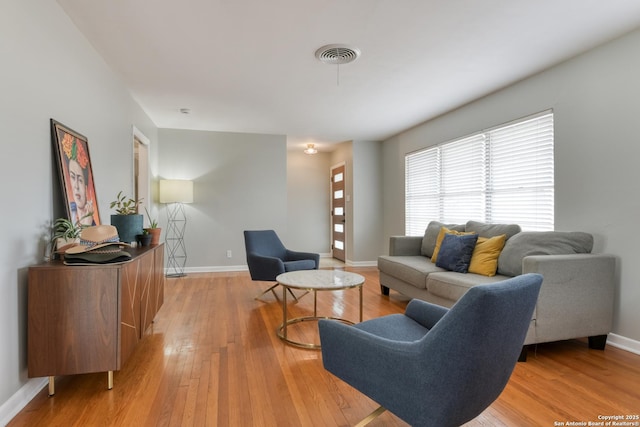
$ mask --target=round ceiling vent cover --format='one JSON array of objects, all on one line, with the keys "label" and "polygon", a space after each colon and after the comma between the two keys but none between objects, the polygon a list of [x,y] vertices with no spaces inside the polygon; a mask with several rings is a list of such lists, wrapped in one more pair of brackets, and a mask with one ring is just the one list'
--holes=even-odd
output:
[{"label": "round ceiling vent cover", "polygon": [[355,61],[360,55],[359,49],[340,44],[331,44],[319,48],[315,53],[316,58],[322,62],[328,64],[346,64]]}]

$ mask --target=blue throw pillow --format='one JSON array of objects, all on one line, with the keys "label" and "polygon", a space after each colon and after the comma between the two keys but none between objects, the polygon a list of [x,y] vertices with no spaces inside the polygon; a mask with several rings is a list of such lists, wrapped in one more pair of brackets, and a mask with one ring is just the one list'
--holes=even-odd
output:
[{"label": "blue throw pillow", "polygon": [[477,234],[460,235],[446,234],[443,239],[437,259],[436,266],[452,271],[463,273],[467,273],[473,252],[478,238]]}]

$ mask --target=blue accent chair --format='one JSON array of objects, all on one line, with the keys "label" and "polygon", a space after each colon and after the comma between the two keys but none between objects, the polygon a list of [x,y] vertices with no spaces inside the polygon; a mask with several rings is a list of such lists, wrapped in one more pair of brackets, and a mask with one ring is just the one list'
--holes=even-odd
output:
[{"label": "blue accent chair", "polygon": [[459,426],[475,418],[496,400],[506,385],[518,360],[537,300],[543,278],[538,274],[525,274],[504,281],[472,287],[454,306],[448,309],[419,300],[410,301],[404,314],[394,314],[366,321],[352,326],[330,320],[319,320],[319,327],[324,368],[382,405],[359,425],[366,424],[386,409],[413,426]]},{"label": "blue accent chair", "polygon": [[[247,262],[251,278],[255,281],[275,281],[277,276],[282,273],[299,270],[310,270],[319,268],[319,254],[306,252],[293,251],[286,248],[277,235],[274,230],[244,230],[244,236]],[[279,285],[276,283],[256,297],[257,300],[270,290],[277,297],[274,288]],[[297,298],[290,289],[291,294],[297,301]]]}]

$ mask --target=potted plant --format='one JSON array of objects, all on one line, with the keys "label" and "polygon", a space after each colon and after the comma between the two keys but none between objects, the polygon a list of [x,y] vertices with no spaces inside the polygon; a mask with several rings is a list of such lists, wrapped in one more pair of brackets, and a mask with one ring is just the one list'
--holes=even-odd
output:
[{"label": "potted plant", "polygon": [[152,236],[150,244],[153,245],[159,244],[162,229],[158,227],[157,220],[151,217],[147,208],[145,206],[145,211],[149,220],[150,227],[143,229],[146,231]]},{"label": "potted plant", "polygon": [[142,235],[141,233],[136,236],[136,240],[139,245],[145,247],[143,246],[148,246],[150,245],[152,240],[152,236],[147,229],[143,229]]},{"label": "potted plant", "polygon": [[116,213],[111,215],[111,225],[115,226],[118,232],[120,241],[130,243],[135,242],[137,235],[142,234],[143,230],[143,215],[137,213],[137,208],[141,201],[125,196],[121,190],[117,195],[115,200],[110,203],[110,208],[115,209]]},{"label": "potted plant", "polygon": [[85,216],[79,219],[75,223],[66,218],[59,218],[54,221],[52,231],[52,256],[54,252],[62,253],[67,249],[79,243],[79,239],[82,229],[87,226],[80,224],[83,218],[94,215],[92,211]]}]

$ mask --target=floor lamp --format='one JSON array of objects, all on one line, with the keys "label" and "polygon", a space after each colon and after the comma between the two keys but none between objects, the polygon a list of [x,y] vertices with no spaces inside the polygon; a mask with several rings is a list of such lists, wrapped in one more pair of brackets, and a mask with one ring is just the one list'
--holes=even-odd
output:
[{"label": "floor lamp", "polygon": [[187,256],[184,240],[184,236],[187,220],[184,208],[184,203],[193,203],[193,181],[185,180],[160,180],[159,187],[159,203],[167,204],[168,214],[168,218],[167,231],[165,235],[165,243],[168,257],[167,260],[167,277],[182,277],[187,275],[184,272]]}]

